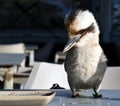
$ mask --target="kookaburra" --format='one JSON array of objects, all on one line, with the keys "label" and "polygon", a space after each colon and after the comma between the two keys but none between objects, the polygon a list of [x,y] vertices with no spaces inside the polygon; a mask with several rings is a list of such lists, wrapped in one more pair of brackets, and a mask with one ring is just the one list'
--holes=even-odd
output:
[{"label": "kookaburra", "polygon": [[72,97],[80,96],[77,91],[80,90],[93,89],[95,93],[95,94],[92,95],[97,98],[102,96],[97,93],[97,90],[102,80],[107,66],[106,61],[107,63],[107,59],[99,43],[99,33],[100,33],[98,25],[93,15],[90,11],[86,10],[84,11],[80,10],[76,10],[67,15],[65,19],[65,24],[68,34],[69,39],[63,51],[64,52],[66,52],[65,67],[65,71],[67,72],[68,80],[69,85],[72,92]]}]

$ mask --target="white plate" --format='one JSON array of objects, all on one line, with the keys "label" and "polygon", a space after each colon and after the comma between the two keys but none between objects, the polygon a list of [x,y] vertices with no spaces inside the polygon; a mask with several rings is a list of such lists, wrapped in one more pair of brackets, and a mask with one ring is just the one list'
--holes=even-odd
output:
[{"label": "white plate", "polygon": [[48,104],[54,97],[56,93],[54,91],[46,90],[14,90],[16,91],[12,90],[7,90],[3,91],[0,91],[0,106],[42,106]]}]

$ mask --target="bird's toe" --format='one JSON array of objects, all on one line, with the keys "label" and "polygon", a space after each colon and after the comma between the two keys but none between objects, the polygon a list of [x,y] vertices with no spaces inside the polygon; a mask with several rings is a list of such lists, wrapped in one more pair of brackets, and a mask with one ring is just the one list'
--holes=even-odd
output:
[{"label": "bird's toe", "polygon": [[80,97],[79,93],[75,93],[77,94],[72,94],[72,98],[79,98]]},{"label": "bird's toe", "polygon": [[101,95],[97,94],[93,94],[93,97],[96,98],[102,98],[102,95],[100,94]]}]

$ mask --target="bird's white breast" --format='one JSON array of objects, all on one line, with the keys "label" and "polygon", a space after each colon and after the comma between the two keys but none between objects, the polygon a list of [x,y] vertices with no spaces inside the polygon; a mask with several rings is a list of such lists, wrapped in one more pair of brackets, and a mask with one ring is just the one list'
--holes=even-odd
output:
[{"label": "bird's white breast", "polygon": [[76,81],[80,81],[80,80],[84,82],[86,82],[95,74],[99,60],[99,59],[101,55],[102,50],[100,46],[91,47],[88,45],[89,46],[81,47],[75,47],[72,49],[67,53],[66,62],[65,64],[66,70],[68,74],[68,76],[70,76],[72,81],[73,79],[76,83]]}]

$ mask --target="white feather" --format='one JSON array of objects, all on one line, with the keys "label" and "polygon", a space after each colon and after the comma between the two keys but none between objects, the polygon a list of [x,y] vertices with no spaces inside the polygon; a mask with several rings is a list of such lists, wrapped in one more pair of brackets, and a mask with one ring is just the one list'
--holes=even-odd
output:
[{"label": "white feather", "polygon": [[95,19],[92,13],[87,10],[85,11],[79,11],[78,15],[76,17],[76,21],[77,23],[75,27],[77,29],[75,30],[84,29],[90,26],[92,21],[94,24],[95,20]]}]

